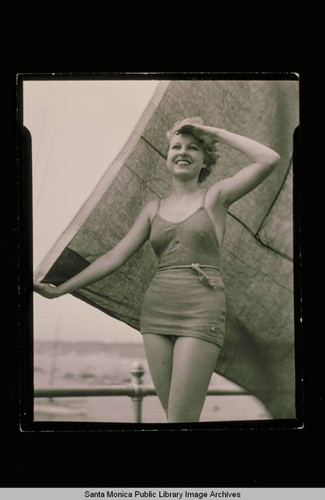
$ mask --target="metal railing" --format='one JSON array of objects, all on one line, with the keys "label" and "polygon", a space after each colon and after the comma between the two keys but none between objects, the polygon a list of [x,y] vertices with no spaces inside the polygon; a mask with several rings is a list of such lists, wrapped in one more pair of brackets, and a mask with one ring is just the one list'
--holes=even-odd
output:
[{"label": "metal railing", "polygon": [[[134,420],[137,424],[142,422],[142,406],[143,398],[147,396],[157,396],[155,388],[151,386],[145,386],[143,383],[143,376],[145,371],[141,363],[135,362],[131,371],[132,378],[130,384],[126,385],[94,386],[84,386],[65,388],[56,388],[50,387],[34,389],[34,398],[41,398],[70,397],[91,397],[114,396],[127,396],[132,399],[134,411]],[[209,388],[207,394],[209,396],[226,396],[249,395],[249,393],[243,389],[233,390],[224,390]]]}]

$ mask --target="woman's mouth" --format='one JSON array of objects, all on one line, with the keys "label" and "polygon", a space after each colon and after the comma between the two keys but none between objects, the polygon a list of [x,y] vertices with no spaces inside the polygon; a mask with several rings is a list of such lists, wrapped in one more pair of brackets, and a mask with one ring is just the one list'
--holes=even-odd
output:
[{"label": "woman's mouth", "polygon": [[177,160],[176,163],[178,165],[190,165],[190,161],[182,159],[183,160]]}]

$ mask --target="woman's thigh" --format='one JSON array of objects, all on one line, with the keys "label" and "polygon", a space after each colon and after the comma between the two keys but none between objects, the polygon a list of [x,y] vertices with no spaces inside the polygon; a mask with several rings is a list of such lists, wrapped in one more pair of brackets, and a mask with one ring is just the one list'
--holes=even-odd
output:
[{"label": "woman's thigh", "polygon": [[172,374],[173,351],[174,347],[174,343],[167,335],[147,334],[143,334],[144,346],[150,372],[157,394],[167,415],[170,386]]},{"label": "woman's thigh", "polygon": [[184,336],[177,339],[174,348],[172,375],[172,379],[170,387],[168,410],[168,421],[173,422],[198,421],[203,407],[209,384],[219,356],[220,348],[214,344],[197,338]]}]

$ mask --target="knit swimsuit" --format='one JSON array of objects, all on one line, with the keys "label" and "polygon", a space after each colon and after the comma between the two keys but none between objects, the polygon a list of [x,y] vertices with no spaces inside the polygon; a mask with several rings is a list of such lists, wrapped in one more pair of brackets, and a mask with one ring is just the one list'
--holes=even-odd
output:
[{"label": "knit swimsuit", "polygon": [[157,270],[145,294],[141,312],[140,329],[142,334],[149,333],[170,336],[174,341],[177,336],[186,336],[195,337],[218,345],[222,348],[225,332],[226,304],[223,281],[220,275],[220,246],[214,225],[205,207],[205,192],[201,206],[187,218],[179,222],[169,222],[159,215],[160,199],[157,205],[157,211],[152,222],[150,241],[158,260]]}]

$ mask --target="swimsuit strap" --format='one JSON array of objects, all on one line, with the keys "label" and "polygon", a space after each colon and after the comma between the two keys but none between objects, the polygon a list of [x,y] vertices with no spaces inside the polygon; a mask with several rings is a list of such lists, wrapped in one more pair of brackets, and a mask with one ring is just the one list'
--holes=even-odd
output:
[{"label": "swimsuit strap", "polygon": [[206,188],[204,192],[203,200],[202,201],[201,208],[205,208],[205,203],[207,192],[209,188]]},{"label": "swimsuit strap", "polygon": [[159,211],[161,202],[161,198],[159,196],[158,200],[156,214],[157,216],[159,213]]}]

